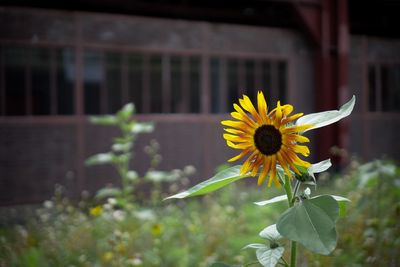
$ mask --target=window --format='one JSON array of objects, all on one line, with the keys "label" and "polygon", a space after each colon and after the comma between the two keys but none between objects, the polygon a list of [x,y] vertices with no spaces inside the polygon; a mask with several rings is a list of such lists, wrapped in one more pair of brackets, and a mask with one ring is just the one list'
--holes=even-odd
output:
[{"label": "window", "polygon": [[369,111],[378,112],[400,112],[400,63],[395,64],[373,64],[369,66],[368,73],[368,81],[369,87],[368,92],[369,96]]},{"label": "window", "polygon": [[263,90],[268,100],[268,105],[275,105],[277,100],[286,101],[286,96],[287,86],[286,82],[287,78],[287,63],[284,61],[273,61],[269,60],[228,58],[226,59],[212,58],[210,63],[211,93],[212,100],[211,113],[223,113],[232,111],[232,103],[238,102],[238,98],[245,94],[251,98],[256,100],[257,90]]},{"label": "window", "polygon": [[0,46],[0,114],[10,116],[33,115],[68,115],[73,114],[74,106],[75,64],[74,55],[71,50],[67,48],[61,49],[35,48]]},{"label": "window", "polygon": [[[252,98],[256,97],[257,90],[263,89],[271,105],[278,99],[285,101],[287,86],[287,63],[283,61],[254,58],[246,58],[231,56],[218,56],[204,57],[200,54],[191,55],[110,50],[84,49],[82,59],[77,61],[73,48],[44,48],[0,46],[0,114],[5,116],[44,115],[75,115],[76,99],[76,88],[82,88],[83,110],[87,115],[115,113],[124,103],[133,102],[138,113],[224,113],[232,111],[232,103],[237,101],[243,93]],[[383,69],[381,76],[386,78],[381,87],[394,80],[392,71]],[[82,86],[77,86],[76,67],[82,61]],[[393,102],[386,104],[393,107]]]}]

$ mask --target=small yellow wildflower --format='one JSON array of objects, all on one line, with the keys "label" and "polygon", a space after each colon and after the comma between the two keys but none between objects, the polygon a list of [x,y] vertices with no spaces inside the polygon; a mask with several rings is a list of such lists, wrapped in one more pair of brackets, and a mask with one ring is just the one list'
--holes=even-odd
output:
[{"label": "small yellow wildflower", "polygon": [[161,234],[162,232],[162,228],[161,224],[157,224],[159,223],[155,224],[152,226],[152,230],[151,230],[153,235],[156,236],[162,235]]},{"label": "small yellow wildflower", "polygon": [[105,262],[108,262],[112,260],[114,256],[114,254],[110,251],[105,252],[102,256],[102,260]]},{"label": "small yellow wildflower", "polygon": [[100,216],[102,214],[103,210],[102,206],[100,205],[98,205],[90,209],[90,215],[94,217]]}]

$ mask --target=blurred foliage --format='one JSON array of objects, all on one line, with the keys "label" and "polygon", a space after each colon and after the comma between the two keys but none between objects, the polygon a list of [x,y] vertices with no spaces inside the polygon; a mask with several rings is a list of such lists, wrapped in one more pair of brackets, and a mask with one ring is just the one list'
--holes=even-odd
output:
[{"label": "blurred foliage", "polygon": [[[85,162],[86,166],[105,165],[111,165],[116,171],[120,179],[120,187],[109,186],[99,189],[95,197],[98,201],[104,200],[113,197],[121,209],[133,209],[135,202],[135,196],[137,196],[135,189],[141,185],[149,183],[158,190],[151,191],[157,193],[163,182],[170,183],[194,174],[196,170],[193,166],[187,166],[182,170],[162,171],[156,170],[163,157],[158,153],[160,147],[157,141],[153,140],[145,148],[145,152],[149,157],[150,163],[150,167],[142,178],[135,170],[131,169],[131,164],[134,157],[134,146],[139,135],[153,132],[155,126],[150,122],[140,122],[134,119],[135,111],[135,107],[133,103],[128,103],[113,115],[104,115],[94,116],[90,118],[90,122],[97,125],[118,128],[119,132],[119,136],[113,138],[111,147],[109,151],[90,156]],[[159,201],[159,196],[152,194],[153,203]],[[96,208],[91,211],[96,212]]]},{"label": "blurred foliage", "polygon": [[[167,267],[192,266],[207,266],[216,261],[224,261],[237,264],[254,260],[256,255],[251,251],[241,249],[249,242],[262,242],[262,239],[249,237],[259,232],[267,222],[258,218],[270,218],[272,222],[278,216],[284,205],[262,210],[250,202],[259,200],[262,196],[258,194],[248,193],[248,188],[239,188],[234,184],[216,194],[187,201],[160,201],[157,207],[148,202],[140,207],[120,209],[115,199],[110,197],[105,204],[94,206],[90,199],[83,196],[81,201],[75,205],[65,198],[62,187],[57,186],[53,199],[46,201],[41,208],[37,210],[37,216],[23,224],[0,228],[0,267],[23,267],[30,266],[51,267],[55,266],[82,267],[102,266],[106,267],[135,266],[163,266]],[[159,195],[165,196],[171,193],[166,192]]]},{"label": "blurred foliage", "polygon": [[382,160],[377,160],[364,164],[354,161],[350,165],[349,170],[343,175],[334,178],[325,180],[330,181],[321,187],[329,186],[335,188],[335,191],[347,196],[352,201],[347,206],[346,216],[339,221],[338,226],[338,231],[341,235],[336,249],[331,256],[324,256],[316,255],[303,251],[306,255],[306,266],[344,266],[348,267],[381,266],[400,266],[400,260],[398,253],[400,250],[400,168],[390,161]]},{"label": "blurred foliage", "polygon": [[[249,187],[244,183],[237,183],[211,195],[193,199],[156,202],[140,201],[135,208],[121,209],[114,198],[109,198],[105,203],[99,204],[83,194],[79,203],[72,203],[66,198],[62,187],[57,185],[53,199],[46,201],[41,208],[37,210],[37,216],[21,224],[0,227],[0,267],[52,266],[69,267],[163,266],[167,267],[194,266],[209,266],[214,262],[225,262],[231,265],[239,266],[257,260],[254,251],[241,249],[247,244],[266,242],[256,235],[267,225],[272,224],[286,207],[284,202],[261,207],[250,203],[280,194],[276,189],[266,191],[262,188]],[[333,177],[328,174],[319,176],[320,192],[327,191],[348,196],[352,202],[348,204],[346,217],[339,219],[338,230],[340,237],[337,249],[329,256],[317,255],[302,249],[299,253],[299,266],[344,266],[348,267],[369,266],[400,266],[398,254],[400,250],[400,168],[388,161],[375,161],[364,164],[353,161],[345,173]],[[186,186],[179,180],[171,183],[169,187],[172,191],[163,191],[156,187],[151,188],[160,199]]]}]

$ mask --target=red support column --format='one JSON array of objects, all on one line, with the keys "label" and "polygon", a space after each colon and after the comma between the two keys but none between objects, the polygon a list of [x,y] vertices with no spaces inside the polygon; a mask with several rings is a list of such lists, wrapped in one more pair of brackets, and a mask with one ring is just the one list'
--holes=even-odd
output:
[{"label": "red support column", "polygon": [[[348,98],[348,40],[348,25],[347,0],[321,0],[319,3],[311,4],[299,2],[293,2],[292,7],[299,20],[303,30],[312,42],[316,48],[315,67],[315,105],[316,111],[323,111],[338,108],[339,104],[343,104]],[[334,123],[333,125],[316,130],[316,159],[321,160],[328,158],[332,158],[331,149],[333,146],[346,147],[347,128]]]}]

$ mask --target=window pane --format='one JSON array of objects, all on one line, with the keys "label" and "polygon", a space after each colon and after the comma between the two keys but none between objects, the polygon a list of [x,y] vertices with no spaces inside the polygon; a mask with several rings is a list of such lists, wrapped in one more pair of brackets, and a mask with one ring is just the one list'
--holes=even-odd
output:
[{"label": "window pane", "polygon": [[26,109],[26,60],[28,57],[28,53],[26,49],[20,48],[5,48],[5,71],[5,81],[6,115],[26,115],[27,112]]},{"label": "window pane", "polygon": [[172,113],[176,113],[182,111],[184,103],[182,102],[186,100],[187,99],[183,99],[182,84],[182,59],[178,57],[172,57],[171,60],[171,111]]},{"label": "window pane", "polygon": [[122,101],[121,88],[121,55],[116,53],[107,53],[106,56],[106,84],[108,100],[108,108],[107,113],[114,113],[118,111],[123,105]]},{"label": "window pane", "polygon": [[369,110],[372,111],[376,111],[376,78],[375,67],[373,66],[369,66],[368,72],[368,76],[369,94]]},{"label": "window pane", "polygon": [[49,50],[45,49],[33,49],[31,56],[32,85],[32,113],[35,115],[46,115],[50,114],[50,55]]},{"label": "window pane", "polygon": [[197,57],[192,57],[194,58],[190,58],[189,62],[190,76],[190,112],[193,113],[200,113],[200,63],[200,59]]},{"label": "window pane", "polygon": [[150,112],[153,113],[161,113],[162,111],[162,83],[161,56],[157,55],[153,55],[150,59]]},{"label": "window pane", "polygon": [[101,53],[94,51],[86,51],[84,55],[84,98],[85,114],[100,114],[101,83],[103,82],[102,68]]},{"label": "window pane", "polygon": [[271,66],[271,62],[269,61],[263,61],[261,65],[261,81],[268,106],[271,106],[272,102],[271,100],[272,94],[272,82],[271,75],[272,77]]},{"label": "window pane", "polygon": [[230,104],[228,106],[228,110],[232,110],[232,103],[236,103],[238,100],[239,95],[238,94],[239,90],[238,73],[238,61],[235,59],[229,59],[227,63],[227,68],[228,82],[227,80],[228,86],[228,100]]},{"label": "window pane", "polygon": [[143,76],[142,71],[143,73],[143,57],[140,55],[130,55],[128,62],[129,74],[128,73],[129,81],[129,85],[128,92],[129,90],[128,98],[129,96],[129,101],[135,104],[136,110],[137,113],[141,113],[143,112],[142,101],[142,92]]},{"label": "window pane", "polygon": [[257,88],[255,88],[255,65],[254,61],[247,60],[245,63],[245,87],[247,95],[251,99],[256,99],[256,92]]},{"label": "window pane", "polygon": [[220,60],[217,58],[211,58],[210,65],[210,73],[211,93],[211,112],[213,113],[217,113],[221,112],[220,99],[220,92],[221,88],[219,87],[220,83]]},{"label": "window pane", "polygon": [[282,103],[286,103],[287,99],[286,100],[287,82],[287,66],[286,62],[279,62],[278,65],[278,94],[277,94],[279,99],[281,102]]},{"label": "window pane", "polygon": [[62,49],[57,51],[56,59],[57,63],[57,100],[58,114],[63,115],[70,115],[74,113],[74,95],[75,73],[75,55],[71,49]]},{"label": "window pane", "polygon": [[382,91],[382,102],[383,100],[382,107],[383,111],[400,111],[400,65],[390,65],[381,67]]}]

